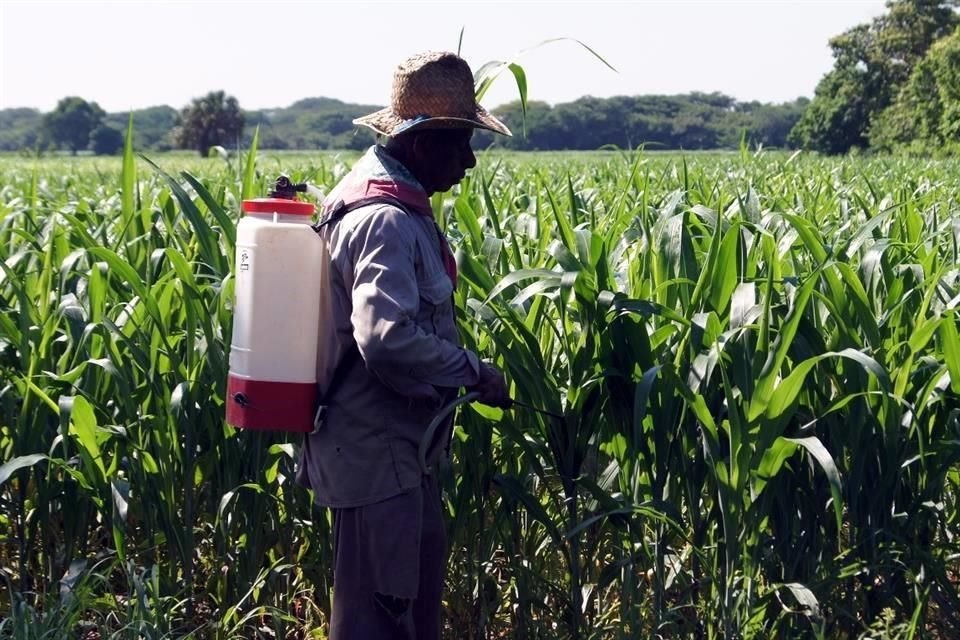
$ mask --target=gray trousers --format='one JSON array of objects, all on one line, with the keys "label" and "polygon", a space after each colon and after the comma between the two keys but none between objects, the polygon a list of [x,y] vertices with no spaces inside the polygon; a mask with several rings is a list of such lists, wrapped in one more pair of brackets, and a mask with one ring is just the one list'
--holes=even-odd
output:
[{"label": "gray trousers", "polygon": [[330,622],[330,640],[440,640],[441,600],[447,555],[447,544],[439,489],[432,476],[425,476],[421,486],[379,503],[348,509],[334,509],[334,574],[332,615]]}]

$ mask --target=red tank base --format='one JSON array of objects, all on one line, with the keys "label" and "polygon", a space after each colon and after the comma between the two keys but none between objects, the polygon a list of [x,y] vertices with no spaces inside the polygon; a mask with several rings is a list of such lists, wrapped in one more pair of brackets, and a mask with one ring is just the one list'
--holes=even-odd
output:
[{"label": "red tank base", "polygon": [[316,383],[295,383],[252,380],[235,376],[231,374],[228,378],[226,406],[226,421],[234,427],[253,430],[293,432],[303,433],[312,431],[315,412],[319,401]]}]

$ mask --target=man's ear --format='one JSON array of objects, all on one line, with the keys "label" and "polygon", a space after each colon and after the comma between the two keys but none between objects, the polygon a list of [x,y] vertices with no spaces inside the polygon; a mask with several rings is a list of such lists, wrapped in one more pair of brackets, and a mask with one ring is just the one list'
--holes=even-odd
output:
[{"label": "man's ear", "polygon": [[420,132],[411,132],[405,143],[406,155],[405,166],[429,193],[431,187],[430,180],[431,174],[430,167],[433,160],[429,136],[420,135]]},{"label": "man's ear", "polygon": [[422,163],[424,159],[429,157],[428,142],[427,144],[426,136],[419,135],[419,132],[411,132],[410,136],[409,145],[410,152],[418,166]]}]

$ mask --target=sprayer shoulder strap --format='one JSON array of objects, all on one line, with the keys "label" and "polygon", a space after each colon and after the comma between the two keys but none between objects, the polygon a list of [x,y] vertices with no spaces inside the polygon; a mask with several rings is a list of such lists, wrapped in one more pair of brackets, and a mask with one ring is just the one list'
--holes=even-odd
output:
[{"label": "sprayer shoulder strap", "polygon": [[393,206],[401,210],[406,213],[409,213],[408,206],[398,199],[388,196],[374,196],[354,201],[349,203],[339,202],[331,209],[325,217],[312,226],[313,230],[319,234],[324,227],[338,222],[349,213],[353,211],[370,205],[379,204],[385,204]]},{"label": "sprayer shoulder strap", "polygon": [[[374,204],[386,204],[394,206],[403,211],[409,213],[407,206],[397,199],[386,196],[376,196],[355,201],[348,204],[341,202],[337,203],[327,216],[311,227],[318,235],[325,226],[337,223],[347,214],[357,209]],[[341,386],[347,373],[360,358],[360,352],[355,340],[351,340],[351,345],[347,351],[340,360],[335,369],[331,380],[321,399],[321,404],[326,404],[329,400]]]}]

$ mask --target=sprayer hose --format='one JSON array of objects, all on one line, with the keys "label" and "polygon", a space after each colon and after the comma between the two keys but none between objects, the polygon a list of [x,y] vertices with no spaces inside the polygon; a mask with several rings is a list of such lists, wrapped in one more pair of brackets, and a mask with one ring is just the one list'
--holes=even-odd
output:
[{"label": "sprayer hose", "polygon": [[442,408],[435,418],[431,422],[422,436],[418,450],[418,458],[422,472],[426,475],[430,474],[431,470],[428,465],[426,458],[435,435],[436,431],[448,416],[460,405],[474,401],[481,395],[477,392],[471,392],[457,398]]}]

